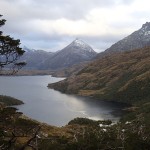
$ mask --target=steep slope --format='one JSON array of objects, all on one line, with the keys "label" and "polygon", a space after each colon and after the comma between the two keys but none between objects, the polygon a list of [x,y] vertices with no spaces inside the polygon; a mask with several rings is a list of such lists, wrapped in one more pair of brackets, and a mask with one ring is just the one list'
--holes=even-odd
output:
[{"label": "steep slope", "polygon": [[68,78],[63,81],[53,84],[49,84],[48,87],[51,88],[67,93],[80,94],[78,95],[88,96],[92,96],[100,99],[113,100],[127,102],[132,103],[132,102],[145,99],[150,98],[150,47],[148,48],[140,49],[132,51],[130,51],[122,53],[118,53],[106,56],[100,59],[96,60],[89,65],[83,69],[75,76]]},{"label": "steep slope", "polygon": [[75,75],[86,66],[91,62],[82,62],[77,64],[76,64],[68,68],[66,68],[54,71],[51,72],[51,75],[55,77],[69,77],[73,75]]},{"label": "steep slope", "polygon": [[84,42],[80,40],[77,39],[73,41],[73,42],[63,49],[55,54],[51,59],[47,59],[43,65],[43,68],[48,69],[54,70],[66,68],[79,63],[81,62],[88,61],[92,59],[96,56],[97,53],[87,44]]},{"label": "steep slope", "polygon": [[36,50],[30,49],[26,47],[22,48],[26,51],[24,55],[23,55],[21,59],[27,63],[27,65],[23,68],[30,69],[42,69],[41,65],[45,63],[45,60],[50,59],[53,55],[55,53],[49,52],[47,52],[43,50]]},{"label": "steep slope", "polygon": [[124,51],[131,50],[139,48],[144,48],[142,47],[150,46],[150,22],[147,22],[141,26],[143,27],[138,30],[134,32],[130,35],[121,40],[114,44],[104,52],[109,52]]}]

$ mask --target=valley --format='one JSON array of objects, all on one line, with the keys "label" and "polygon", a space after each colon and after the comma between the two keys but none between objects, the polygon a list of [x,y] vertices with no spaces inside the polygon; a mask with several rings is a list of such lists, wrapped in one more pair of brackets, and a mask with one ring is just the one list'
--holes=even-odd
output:
[{"label": "valley", "polygon": [[22,60],[26,62],[27,62],[27,65],[25,67],[26,70],[47,70],[54,71],[68,68],[73,66],[74,65],[79,64],[85,62],[92,61],[90,60],[94,59],[97,54],[90,46],[81,40],[77,39],[67,46],[61,50],[54,52],[48,52],[40,50],[33,50],[26,47],[24,47],[24,49],[26,52],[24,56],[20,59]]},{"label": "valley", "polygon": [[[24,50],[18,47],[20,40],[14,40],[8,36],[3,36],[1,31],[0,33],[1,39],[0,72],[2,76],[0,78],[0,137],[0,149],[5,150],[13,149],[22,150],[30,150],[34,149],[45,150],[53,149],[60,150],[74,149],[81,150],[96,150],[100,149],[107,150],[115,149],[130,150],[148,150],[150,146],[150,92],[150,23],[146,22],[140,29],[119,41],[115,43],[104,51],[100,53],[96,53],[88,44],[78,38],[62,49],[55,52],[49,52],[41,50],[35,50],[24,47]],[[27,63],[23,70],[14,76],[5,76],[8,69],[5,65],[10,67],[11,62],[14,66],[21,67]],[[4,25],[5,20],[0,20],[0,26]],[[19,63],[15,60],[19,59],[25,63]],[[11,49],[14,53],[9,53]],[[2,75],[4,67],[6,69]],[[66,77],[64,78],[54,78],[56,77]]]}]

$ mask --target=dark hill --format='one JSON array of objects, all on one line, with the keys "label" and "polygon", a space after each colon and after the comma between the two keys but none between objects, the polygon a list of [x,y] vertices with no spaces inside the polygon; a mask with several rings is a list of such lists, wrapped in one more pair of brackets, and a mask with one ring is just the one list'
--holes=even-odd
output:
[{"label": "dark hill", "polygon": [[63,81],[57,83],[51,84],[48,85],[49,88],[53,88],[55,89],[66,93],[83,95],[84,96],[92,96],[100,99],[113,100],[132,103],[132,102],[150,98],[150,47],[146,48],[126,52],[114,54],[107,56],[104,57],[100,59],[96,60],[89,65],[83,69],[75,76],[68,78]]},{"label": "dark hill", "polygon": [[130,35],[119,41],[111,46],[110,48],[106,49],[106,52],[112,52],[125,51],[132,50],[145,47],[150,46],[150,22],[147,22],[141,26],[143,27],[138,30],[134,32]]},{"label": "dark hill", "polygon": [[63,49],[55,54],[54,54],[52,58],[46,60],[41,67],[42,68],[44,69],[55,70],[67,68],[79,63],[92,60],[97,54],[90,46],[81,40],[75,39],[73,42]]}]

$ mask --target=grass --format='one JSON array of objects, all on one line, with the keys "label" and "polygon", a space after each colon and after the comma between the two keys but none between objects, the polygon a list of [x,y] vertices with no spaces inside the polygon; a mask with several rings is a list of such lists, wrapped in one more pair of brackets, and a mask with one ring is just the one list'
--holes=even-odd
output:
[{"label": "grass", "polygon": [[147,98],[150,98],[150,47],[145,48],[132,51],[121,53],[117,53],[100,58],[94,61],[88,65],[80,71],[77,74],[57,83],[49,84],[49,87],[62,92],[72,94],[76,94],[84,96],[90,96],[95,97],[100,99],[120,101],[121,102],[133,104],[137,101],[140,101]]},{"label": "grass", "polygon": [[19,105],[23,104],[24,103],[20,100],[13,98],[9,96],[6,96],[0,95],[0,102],[5,104],[6,106]]}]

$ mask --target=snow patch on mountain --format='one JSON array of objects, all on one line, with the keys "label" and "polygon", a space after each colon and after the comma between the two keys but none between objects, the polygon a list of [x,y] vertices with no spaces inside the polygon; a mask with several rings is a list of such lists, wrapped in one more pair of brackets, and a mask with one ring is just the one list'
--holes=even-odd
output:
[{"label": "snow patch on mountain", "polygon": [[150,46],[150,22],[147,22],[141,26],[143,27],[138,30],[134,32],[130,35],[121,40],[114,44],[109,48],[106,50],[107,52],[120,51],[124,51],[136,49],[141,48],[148,46]]},{"label": "snow patch on mountain", "polygon": [[69,46],[70,47],[76,47],[76,49],[81,49],[85,51],[91,52],[91,53],[95,52],[88,44],[79,39],[77,39],[73,41]]}]

